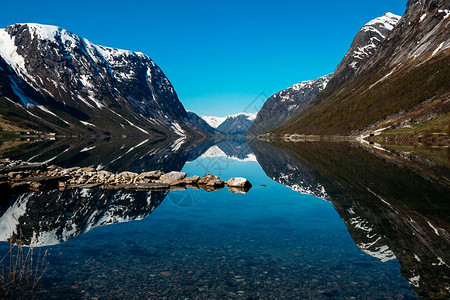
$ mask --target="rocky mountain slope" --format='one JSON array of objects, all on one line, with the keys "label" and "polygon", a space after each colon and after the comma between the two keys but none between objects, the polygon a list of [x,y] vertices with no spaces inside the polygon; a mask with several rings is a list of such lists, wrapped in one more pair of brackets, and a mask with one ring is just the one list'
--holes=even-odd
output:
[{"label": "rocky mountain slope", "polygon": [[187,111],[188,117],[192,124],[197,128],[203,130],[203,131],[213,135],[213,134],[217,133],[217,130],[209,125],[207,122],[195,113],[190,111]]},{"label": "rocky mountain slope", "polygon": [[141,53],[117,49],[96,45],[85,39],[60,27],[27,23],[12,25],[0,30],[0,101],[2,126],[8,125],[23,128],[74,134],[78,133],[148,135],[190,135],[196,132],[190,122],[186,112],[170,82],[158,66],[147,56]]},{"label": "rocky mountain slope", "polygon": [[321,92],[328,86],[326,93],[339,87],[346,81],[354,77],[363,63],[375,53],[382,42],[398,22],[401,17],[390,13],[384,15],[369,22],[363,26],[355,37],[347,53],[341,62],[336,68],[334,73],[319,78],[315,80],[307,81],[294,85],[287,89],[281,91],[270,97],[265,103],[259,112],[255,121],[246,135],[259,135],[281,126],[297,115]]},{"label": "rocky mountain slope", "polygon": [[355,37],[348,51],[342,60],[336,68],[334,74],[327,92],[338,88],[348,80],[353,78],[362,71],[362,67],[366,61],[372,57],[378,50],[381,44],[391,32],[402,17],[391,13],[387,13],[382,16],[368,22],[361,28]]},{"label": "rocky mountain slope", "polygon": [[319,78],[315,80],[304,81],[294,85],[275,94],[268,98],[258,113],[255,120],[247,132],[246,135],[250,136],[262,134],[267,132],[286,123],[291,118],[296,115],[320,92],[326,87],[333,74],[330,74]]},{"label": "rocky mountain slope", "polygon": [[[312,100],[308,107],[283,126],[273,131],[274,135],[291,134],[359,134],[374,130],[388,127],[397,128],[407,127],[428,132],[444,132],[448,130],[450,89],[448,84],[450,77],[450,9],[448,1],[438,0],[419,1],[409,0],[405,14],[372,54],[357,64],[347,63],[345,58],[325,90]],[[357,38],[351,46],[358,44]]]}]

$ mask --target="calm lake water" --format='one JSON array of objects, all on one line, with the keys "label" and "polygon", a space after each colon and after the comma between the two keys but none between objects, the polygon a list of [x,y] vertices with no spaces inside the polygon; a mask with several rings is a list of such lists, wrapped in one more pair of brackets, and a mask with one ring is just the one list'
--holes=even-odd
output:
[{"label": "calm lake water", "polygon": [[186,190],[149,192],[103,190],[99,188],[36,192],[2,200],[0,223],[0,251],[6,253],[9,248],[8,239],[21,240],[48,252],[48,269],[34,294],[36,298],[77,299],[186,299],[408,299],[449,297],[450,287],[449,182],[448,149],[421,149],[413,151],[392,146],[382,150],[349,143],[304,142],[268,144],[264,142],[237,140],[194,144],[183,140],[154,142],[127,139],[117,140],[106,140],[37,142],[6,148],[1,157],[53,163],[64,166],[90,166],[115,172],[127,170],[138,172],[160,169],[165,171],[180,170],[191,175],[215,174],[226,180],[233,176],[247,177],[254,186],[246,194],[232,193],[226,188],[212,192],[190,188]]}]

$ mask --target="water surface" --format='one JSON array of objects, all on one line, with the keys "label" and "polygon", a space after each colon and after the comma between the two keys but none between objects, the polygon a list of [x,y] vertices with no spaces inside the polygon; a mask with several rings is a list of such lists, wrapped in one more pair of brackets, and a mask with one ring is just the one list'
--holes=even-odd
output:
[{"label": "water surface", "polygon": [[[444,297],[449,284],[448,185],[424,177],[412,166],[407,167],[394,160],[350,144],[304,143],[273,146],[263,142],[226,141],[195,144],[184,141],[164,141],[148,144],[138,140],[98,141],[93,140],[76,143],[55,142],[42,148],[31,144],[29,152],[19,155],[26,160],[39,158],[66,166],[81,165],[117,171],[181,170],[191,175],[215,174],[225,180],[234,176],[244,176],[252,182],[253,188],[246,194],[232,193],[226,188],[213,192],[193,189],[165,192],[108,191],[97,188],[38,192],[15,196],[10,205],[3,207],[0,219],[0,247],[4,252],[9,246],[6,239],[21,240],[49,251],[49,267],[35,295],[42,298],[132,299],[139,298],[241,298],[246,299],[301,298],[414,299],[420,297]],[[439,178],[446,177],[446,168],[440,168]]]}]

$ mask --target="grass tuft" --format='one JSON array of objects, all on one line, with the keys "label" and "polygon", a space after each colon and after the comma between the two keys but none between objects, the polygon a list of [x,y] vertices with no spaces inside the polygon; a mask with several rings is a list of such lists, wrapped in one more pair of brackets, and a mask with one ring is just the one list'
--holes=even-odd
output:
[{"label": "grass tuft", "polygon": [[9,250],[0,261],[1,272],[0,279],[0,295],[3,297],[13,297],[19,294],[32,294],[34,290],[46,271],[49,263],[46,261],[48,253],[47,250],[41,253],[41,249],[36,255],[33,247],[26,247],[20,242],[16,245],[10,244],[10,248]]}]

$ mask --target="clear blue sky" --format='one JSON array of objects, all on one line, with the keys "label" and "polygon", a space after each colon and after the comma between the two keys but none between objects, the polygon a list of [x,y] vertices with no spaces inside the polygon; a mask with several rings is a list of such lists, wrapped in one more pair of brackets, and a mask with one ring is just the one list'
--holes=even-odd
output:
[{"label": "clear blue sky", "polygon": [[31,22],[61,26],[97,44],[142,52],[150,56],[168,76],[186,109],[191,110],[201,115],[213,115],[222,116],[243,111],[253,112],[264,103],[261,97],[252,102],[261,92],[268,96],[301,81],[313,79],[332,72],[347,51],[354,36],[365,23],[388,12],[402,15],[406,9],[406,0],[386,0],[368,1],[364,0],[278,1],[174,1],[118,0],[40,1],[21,0],[17,1],[3,1],[0,28],[19,22]]}]

